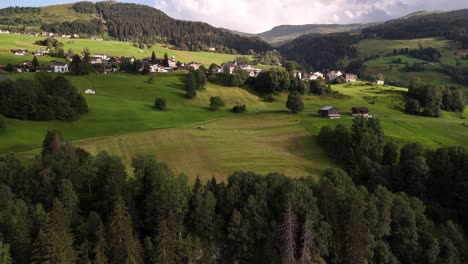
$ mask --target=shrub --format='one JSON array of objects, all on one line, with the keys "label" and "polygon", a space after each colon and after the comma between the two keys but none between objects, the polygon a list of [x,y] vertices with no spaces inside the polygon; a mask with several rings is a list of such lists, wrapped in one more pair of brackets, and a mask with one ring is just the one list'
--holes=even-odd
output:
[{"label": "shrub", "polygon": [[158,98],[155,100],[154,107],[157,109],[161,111],[165,111],[166,109],[166,100],[163,98]]},{"label": "shrub", "polygon": [[419,114],[420,112],[420,105],[418,101],[418,100],[413,99],[409,99],[406,101],[405,108],[405,112],[409,114]]},{"label": "shrub", "polygon": [[299,112],[303,111],[304,107],[304,104],[302,100],[301,99],[300,93],[296,91],[294,91],[289,94],[286,104],[286,106],[293,114],[297,114]]},{"label": "shrub", "polygon": [[245,104],[243,105],[237,105],[233,107],[232,112],[237,113],[242,113],[246,111],[246,106]]},{"label": "shrub", "polygon": [[225,106],[224,101],[223,103],[222,99],[218,96],[214,97],[211,97],[210,100],[210,108],[212,111],[216,111],[221,108]]}]

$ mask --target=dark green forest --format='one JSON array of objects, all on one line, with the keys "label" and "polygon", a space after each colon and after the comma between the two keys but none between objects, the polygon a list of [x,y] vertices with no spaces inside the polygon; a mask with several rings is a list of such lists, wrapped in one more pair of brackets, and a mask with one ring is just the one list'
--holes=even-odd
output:
[{"label": "dark green forest", "polygon": [[[128,175],[120,158],[104,153],[93,156],[68,144],[58,131],[49,131],[44,139],[40,155],[30,164],[24,164],[12,155],[0,156],[0,257],[7,263],[299,263],[465,263],[467,253],[462,225],[466,227],[468,198],[466,194],[468,155],[465,149],[457,147],[426,151],[416,144],[408,144],[402,148],[398,157],[398,147],[386,141],[377,119],[367,121],[358,119],[351,128],[323,129],[320,140],[333,156],[342,161],[346,170],[330,169],[318,180],[306,177],[293,179],[281,174],[258,175],[250,172],[235,172],[223,182],[197,180],[191,185],[185,175],[176,175],[164,164],[149,156],[139,155],[132,159],[133,177]],[[349,163],[337,155],[350,155]],[[340,154],[333,144],[344,151]]]},{"label": "dark green forest", "polygon": [[72,121],[78,119],[80,115],[88,112],[88,106],[86,100],[66,78],[59,76],[54,78],[50,75],[45,73],[40,73],[36,75],[34,80],[19,79],[14,81],[8,79],[0,82],[0,114],[7,117],[28,120],[53,120]]}]

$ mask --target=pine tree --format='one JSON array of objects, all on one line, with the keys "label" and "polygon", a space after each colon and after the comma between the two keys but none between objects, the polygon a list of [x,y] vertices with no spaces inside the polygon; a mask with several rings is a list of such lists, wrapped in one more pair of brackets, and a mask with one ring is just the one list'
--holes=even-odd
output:
[{"label": "pine tree", "polygon": [[185,86],[186,93],[186,97],[190,99],[192,99],[196,97],[197,89],[197,85],[195,77],[193,73],[189,73]]},{"label": "pine tree", "polygon": [[157,58],[155,53],[153,50],[151,57],[151,61],[152,63],[156,63],[157,62]]},{"label": "pine tree", "polygon": [[169,67],[169,60],[167,52],[166,54],[165,52],[164,57],[163,66],[165,67]]},{"label": "pine tree", "polygon": [[32,65],[35,69],[36,68],[40,66],[38,61],[35,55],[32,61]]},{"label": "pine tree", "polygon": [[126,207],[124,202],[120,196],[115,199],[112,211],[110,215],[110,220],[107,226],[108,231],[107,234],[107,241],[111,241],[108,246],[109,258],[109,263],[120,263],[131,264],[142,263],[142,260],[138,238],[135,237],[131,218]]},{"label": "pine tree", "polygon": [[287,264],[295,264],[296,262],[295,254],[296,250],[296,242],[297,222],[297,218],[290,201],[287,206],[286,210],[283,216],[283,221],[281,226],[282,250],[282,263]]}]

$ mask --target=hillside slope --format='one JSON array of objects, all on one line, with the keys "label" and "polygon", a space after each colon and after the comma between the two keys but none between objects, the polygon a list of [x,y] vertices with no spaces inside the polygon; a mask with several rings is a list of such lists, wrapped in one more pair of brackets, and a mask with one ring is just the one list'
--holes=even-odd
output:
[{"label": "hillside slope", "polygon": [[12,8],[0,9],[0,29],[7,29],[24,32],[46,30],[54,33],[67,34],[78,34],[85,36],[102,35],[118,40],[131,41],[150,44],[157,42],[167,43],[184,50],[199,51],[214,48],[218,51],[234,53],[238,52],[245,54],[253,50],[257,52],[263,52],[271,49],[269,44],[257,37],[250,38],[242,36],[217,28],[205,23],[179,20],[170,17],[160,10],[145,5],[111,2],[94,3],[88,2],[80,2],[69,5],[59,5],[36,8]]}]

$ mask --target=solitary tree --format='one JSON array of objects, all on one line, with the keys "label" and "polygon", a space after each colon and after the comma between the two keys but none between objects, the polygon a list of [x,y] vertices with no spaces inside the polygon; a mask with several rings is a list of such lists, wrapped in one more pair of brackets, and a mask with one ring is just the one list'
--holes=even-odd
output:
[{"label": "solitary tree", "polygon": [[155,52],[154,51],[152,52],[151,61],[152,63],[156,63],[157,59]]},{"label": "solitary tree", "polygon": [[211,97],[210,100],[210,108],[212,111],[216,111],[221,108],[225,106],[224,101],[223,103],[222,99],[218,96],[214,97]]},{"label": "solitary tree", "polygon": [[294,91],[289,94],[286,104],[286,107],[290,110],[291,110],[293,114],[297,114],[299,112],[303,111],[304,107],[304,104],[302,100],[301,99],[300,93],[296,91]]},{"label": "solitary tree", "polygon": [[156,98],[155,102],[154,107],[159,110],[162,111],[166,110],[166,100],[163,98]]},{"label": "solitary tree", "polygon": [[35,68],[39,67],[39,63],[36,57],[35,55],[32,61],[32,66]]},{"label": "solitary tree", "polygon": [[165,52],[164,57],[163,66],[165,67],[169,67],[169,60],[167,52],[166,54]]},{"label": "solitary tree", "polygon": [[195,77],[193,73],[190,73],[188,77],[185,85],[186,95],[187,98],[192,99],[196,97],[197,84],[196,81]]}]

